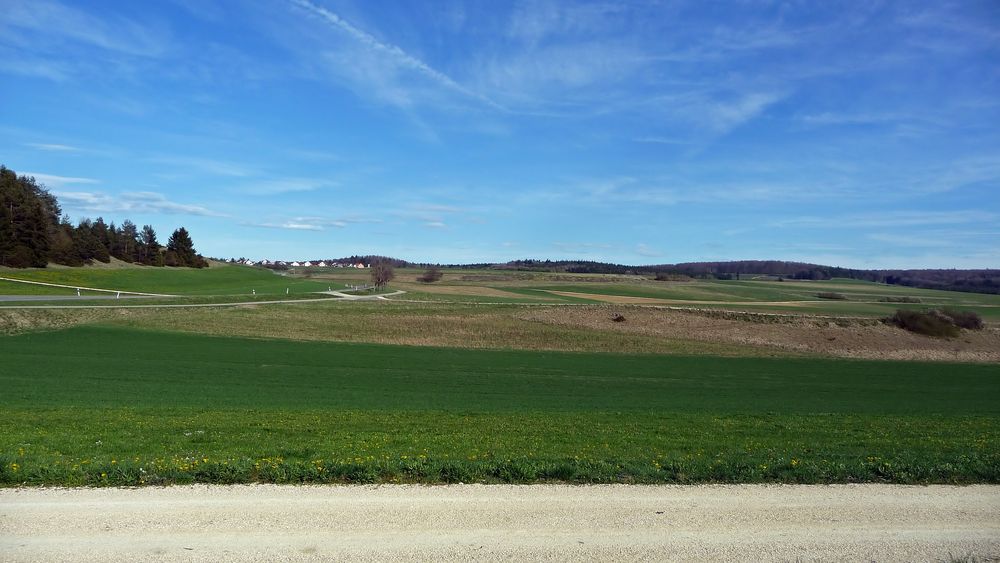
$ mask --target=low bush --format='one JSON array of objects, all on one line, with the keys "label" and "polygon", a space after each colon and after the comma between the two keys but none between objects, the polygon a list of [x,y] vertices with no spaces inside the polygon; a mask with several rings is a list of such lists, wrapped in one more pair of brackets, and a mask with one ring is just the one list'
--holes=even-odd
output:
[{"label": "low bush", "polygon": [[920,298],[907,296],[890,296],[888,297],[883,297],[879,299],[880,302],[897,303],[912,303],[910,304],[922,303],[922,300]]},{"label": "low bush", "polygon": [[950,318],[935,310],[924,311],[905,310],[901,309],[896,311],[894,315],[886,319],[887,322],[911,332],[934,337],[955,337],[959,335],[959,328]]},{"label": "low bush", "polygon": [[841,300],[846,300],[848,297],[840,293],[832,292],[821,292],[816,294],[816,297],[824,299]]},{"label": "low bush", "polygon": [[950,309],[945,309],[941,311],[942,315],[950,319],[953,324],[961,328],[972,330],[980,330],[984,327],[982,318],[976,312],[970,311],[961,311]]},{"label": "low bush", "polygon": [[432,266],[425,271],[421,276],[417,277],[417,281],[424,283],[433,283],[438,281],[443,278],[443,274],[439,268]]}]

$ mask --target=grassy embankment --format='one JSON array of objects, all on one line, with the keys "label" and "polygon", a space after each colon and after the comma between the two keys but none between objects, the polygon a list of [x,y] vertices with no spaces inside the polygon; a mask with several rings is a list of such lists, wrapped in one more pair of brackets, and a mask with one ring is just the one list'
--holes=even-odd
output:
[{"label": "grassy embankment", "polygon": [[[205,269],[173,268],[157,268],[128,265],[117,268],[62,268],[17,270],[9,269],[0,269],[0,276],[16,279],[80,287],[187,296],[192,295],[242,295],[275,296],[284,295],[287,289],[293,294],[323,291],[332,286],[333,280],[317,281],[278,275],[268,270],[238,266],[220,265]],[[32,292],[52,292],[57,295],[75,293],[74,289],[47,288],[35,285],[4,282],[0,292],[14,294],[33,294]]]},{"label": "grassy embankment", "polygon": [[799,359],[729,358],[468,350],[225,338],[123,329],[88,327],[0,338],[0,410],[0,482],[7,484],[127,485],[194,482],[532,482],[536,481],[685,483],[692,482],[1000,482],[1000,367],[989,365]]}]

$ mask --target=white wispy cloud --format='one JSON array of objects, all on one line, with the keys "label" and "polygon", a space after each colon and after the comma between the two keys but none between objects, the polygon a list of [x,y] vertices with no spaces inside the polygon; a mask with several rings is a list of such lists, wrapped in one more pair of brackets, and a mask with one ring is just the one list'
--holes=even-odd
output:
[{"label": "white wispy cloud", "polygon": [[700,116],[708,118],[710,126],[719,133],[726,133],[762,114],[767,108],[785,98],[786,94],[771,92],[760,92],[745,95],[730,101],[697,101],[690,106],[694,109],[701,109]]},{"label": "white wispy cloud", "polygon": [[356,215],[349,215],[338,218],[332,218],[316,216],[302,216],[290,218],[285,220],[258,222],[243,222],[243,226],[303,231],[323,231],[329,228],[343,229],[352,224],[375,223],[382,223],[381,219],[367,217]]},{"label": "white wispy cloud", "polygon": [[170,200],[161,193],[143,191],[139,192],[125,192],[115,195],[99,192],[73,192],[59,191],[54,193],[65,208],[91,213],[125,213],[148,214],[176,214],[201,216],[224,217],[225,215],[208,209],[199,205],[178,203]]},{"label": "white wispy cloud", "polygon": [[507,26],[506,35],[521,40],[533,45],[545,39],[563,36],[573,36],[583,34],[607,33],[609,29],[617,28],[620,23],[616,17],[627,13],[627,5],[615,3],[576,4],[546,0],[518,1],[511,15]]},{"label": "white wispy cloud", "polygon": [[6,49],[0,49],[0,72],[23,76],[43,78],[58,82],[62,82],[70,78],[74,71],[70,65],[57,61],[23,55],[19,52]]},{"label": "white wispy cloud", "polygon": [[191,170],[210,175],[241,178],[258,175],[259,171],[253,166],[217,159],[181,156],[155,156],[148,159],[149,162],[169,165],[177,168],[174,172],[186,173]]},{"label": "white wispy cloud", "polygon": [[843,112],[839,113],[829,112],[823,112],[814,114],[804,115],[799,118],[801,122],[807,125],[819,126],[830,125],[866,125],[890,123],[898,121],[913,119],[913,116],[892,112],[885,112],[879,113],[869,112],[857,113]]},{"label": "white wispy cloud", "polygon": [[693,141],[682,139],[653,136],[647,136],[645,137],[637,137],[632,139],[633,142],[642,143],[653,144],[676,145],[691,145]]},{"label": "white wispy cloud", "polygon": [[320,231],[325,229],[321,226],[316,224],[291,221],[280,223],[243,223],[243,225],[263,228],[267,228],[291,230]]},{"label": "white wispy cloud", "polygon": [[22,175],[34,177],[36,181],[45,186],[51,188],[57,188],[69,185],[78,184],[98,184],[101,182],[97,179],[82,177],[73,177],[34,172],[23,172]]},{"label": "white wispy cloud", "polygon": [[572,107],[606,106],[608,97],[620,98],[615,87],[624,83],[646,64],[644,52],[629,43],[610,40],[600,41],[578,41],[567,44],[557,44],[530,50],[485,58],[477,63],[475,71],[479,87],[493,92],[522,113],[540,110],[571,111]]},{"label": "white wispy cloud", "polygon": [[233,191],[241,194],[252,195],[278,195],[287,193],[315,191],[332,187],[336,187],[340,183],[329,180],[314,178],[284,178],[257,182],[250,184],[236,187]]},{"label": "white wispy cloud", "polygon": [[51,0],[6,0],[4,4],[4,15],[5,33],[28,33],[36,42],[40,40],[75,42],[123,54],[148,57],[161,55],[168,49],[169,39],[163,28],[116,15],[104,14],[101,18],[75,6]]},{"label": "white wispy cloud", "polygon": [[81,152],[82,149],[70,145],[49,143],[25,143],[24,146],[25,146],[39,150],[53,152]]},{"label": "white wispy cloud", "polygon": [[635,253],[640,256],[647,257],[662,257],[664,254],[653,247],[644,243],[638,243],[635,249]]},{"label": "white wispy cloud", "polygon": [[991,224],[1000,220],[1000,215],[991,212],[974,210],[944,211],[908,211],[899,210],[874,213],[866,213],[835,216],[804,216],[771,222],[772,226],[781,227],[828,227],[845,228],[849,227],[866,228],[879,228],[984,223]]},{"label": "white wispy cloud", "polygon": [[734,203],[812,202],[829,200],[830,197],[854,193],[854,187],[839,181],[778,181],[750,180],[739,182],[700,181],[696,178],[640,178],[628,176],[621,176],[602,179],[572,180],[559,185],[538,188],[518,196],[517,202],[522,205],[534,205],[564,203],[595,206],[628,205],[639,204],[645,206],[672,206],[684,204],[719,204],[723,202]]},{"label": "white wispy cloud", "polygon": [[590,255],[594,255],[613,248],[611,244],[603,243],[575,242],[557,242],[552,242],[552,247],[561,252],[569,254]]},{"label": "white wispy cloud", "polygon": [[889,233],[874,233],[866,235],[866,239],[891,246],[898,247],[927,248],[940,248],[953,246],[954,242],[943,239],[939,237],[933,237],[895,234]]},{"label": "white wispy cloud", "polygon": [[468,215],[472,210],[463,207],[447,204],[428,202],[412,202],[390,212],[390,214],[401,219],[419,222],[423,227],[439,229],[447,227],[449,217],[459,214]]},{"label": "white wispy cloud", "polygon": [[[345,72],[349,72],[352,79],[364,82],[379,89],[383,94],[383,98],[399,105],[408,106],[412,99],[414,89],[397,75],[398,71],[406,70],[411,71],[454,93],[498,109],[503,108],[487,96],[471,90],[419,58],[407,52],[398,46],[384,41],[350,23],[333,11],[306,0],[291,0],[293,4],[348,36],[376,57],[365,60],[343,60],[328,53],[328,57],[337,62]],[[359,73],[352,69],[365,71]]]}]

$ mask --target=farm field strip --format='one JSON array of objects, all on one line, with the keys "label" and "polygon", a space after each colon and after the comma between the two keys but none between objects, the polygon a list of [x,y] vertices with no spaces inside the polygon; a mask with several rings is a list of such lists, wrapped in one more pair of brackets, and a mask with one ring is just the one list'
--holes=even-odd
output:
[{"label": "farm field strip", "polygon": [[160,268],[137,266],[128,266],[117,268],[96,268],[0,270],[0,274],[18,279],[77,287],[94,287],[111,288],[116,291],[145,292],[175,295],[219,295],[284,294],[286,290],[299,293],[325,291],[337,284],[332,280],[317,281],[280,275],[268,270],[230,265],[216,265],[205,269],[171,268]]},{"label": "farm field strip", "polygon": [[197,482],[532,482],[539,481],[600,482],[1000,482],[1000,369],[996,365],[791,359],[644,356],[468,350],[256,340],[104,328],[77,328],[59,332],[27,334],[0,339],[5,368],[1,375],[0,483],[119,485]]},{"label": "farm field strip", "polygon": [[172,295],[152,293],[147,293],[132,291],[124,291],[113,289],[106,289],[90,287],[85,287],[34,281],[4,277],[0,277],[0,281],[15,283],[27,284],[45,286],[56,288],[69,289],[80,291],[107,293],[122,293],[145,296],[156,297],[176,297]]},{"label": "farm field strip", "polygon": [[[1000,320],[1000,296],[936,291],[845,280],[813,281],[723,281],[659,282],[630,276],[546,275],[534,273],[462,270],[446,272],[443,280],[432,285],[415,282],[422,270],[399,270],[399,286],[407,291],[407,301],[431,301],[445,303],[514,304],[589,304],[602,303],[660,305],[693,305],[734,310],[798,313],[838,316],[889,316],[898,308],[956,307],[976,311],[989,321]],[[0,274],[43,283],[52,283],[72,287],[98,287],[121,291],[193,296],[277,296],[289,292],[294,295],[322,292],[367,279],[367,272],[338,270],[308,271],[279,275],[267,270],[242,266],[216,265],[204,270],[164,269],[127,265],[122,267],[39,270],[1,270]],[[817,295],[823,292],[843,293],[845,300],[820,299]],[[922,303],[897,303],[883,301],[899,297],[919,298]],[[0,290],[22,293],[17,289],[8,289],[13,284],[0,280]],[[41,293],[37,288],[26,293]]]}]

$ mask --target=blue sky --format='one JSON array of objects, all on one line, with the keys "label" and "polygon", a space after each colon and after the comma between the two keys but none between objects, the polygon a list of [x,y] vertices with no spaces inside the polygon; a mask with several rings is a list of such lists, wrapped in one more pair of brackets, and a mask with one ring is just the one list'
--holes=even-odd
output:
[{"label": "blue sky", "polygon": [[1000,5],[996,2],[641,2],[415,2],[308,0],[114,2],[110,1],[0,0],[0,162],[49,186],[73,220],[86,216],[153,224],[163,240],[176,225],[189,228],[199,251],[209,256],[302,259],[375,252],[417,261],[472,262],[525,258],[584,259],[640,264],[727,259],[788,259],[855,267],[1000,267]]}]

